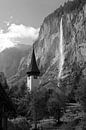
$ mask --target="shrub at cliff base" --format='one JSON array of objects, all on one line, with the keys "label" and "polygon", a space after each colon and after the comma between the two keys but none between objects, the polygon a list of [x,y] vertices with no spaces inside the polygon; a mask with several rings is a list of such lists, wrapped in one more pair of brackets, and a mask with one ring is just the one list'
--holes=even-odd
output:
[{"label": "shrub at cliff base", "polygon": [[18,117],[15,119],[8,120],[8,130],[29,130],[30,126],[30,125],[25,117]]},{"label": "shrub at cliff base", "polygon": [[81,79],[79,83],[79,86],[76,92],[76,100],[80,102],[82,109],[82,111],[83,109],[85,113],[86,111],[86,79]]}]

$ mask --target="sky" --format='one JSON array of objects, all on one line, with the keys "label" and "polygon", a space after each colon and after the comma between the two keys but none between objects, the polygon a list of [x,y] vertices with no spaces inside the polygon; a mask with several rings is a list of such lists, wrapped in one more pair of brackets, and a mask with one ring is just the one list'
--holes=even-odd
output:
[{"label": "sky", "polygon": [[41,24],[42,25],[44,18],[54,11],[56,9],[61,5],[63,5],[66,0],[0,0],[0,51],[2,51],[6,48],[12,47],[17,45],[18,44],[26,44],[31,45],[38,37]]}]

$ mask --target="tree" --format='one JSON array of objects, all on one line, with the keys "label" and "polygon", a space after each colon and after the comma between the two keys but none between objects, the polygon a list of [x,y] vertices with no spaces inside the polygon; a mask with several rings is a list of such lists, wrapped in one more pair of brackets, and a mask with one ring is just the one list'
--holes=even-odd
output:
[{"label": "tree", "polygon": [[9,88],[9,86],[8,86],[6,78],[4,73],[2,72],[0,72],[0,82],[3,87],[8,94]]},{"label": "tree", "polygon": [[30,94],[27,89],[26,82],[23,80],[21,80],[15,84],[13,84],[10,88],[9,95],[16,107],[17,113],[17,115],[26,116],[28,115],[28,111],[30,111],[30,106],[31,98]]},{"label": "tree", "polygon": [[[36,114],[36,116],[37,120],[38,120],[48,117],[49,115],[47,107],[47,102],[49,98],[49,94],[46,88],[41,88],[43,89],[37,90],[34,92],[34,98],[35,96],[34,101],[34,105],[35,109],[34,107]],[[33,107],[33,104],[32,105]]]},{"label": "tree", "polygon": [[83,110],[86,112],[86,79],[81,79],[79,82],[79,86],[77,90],[76,91],[76,99],[79,103],[80,102],[81,105]]},{"label": "tree", "polygon": [[65,98],[61,96],[63,95],[58,95],[58,93],[54,92],[53,93],[49,99],[47,106],[48,106],[48,110],[51,117],[52,116],[59,121],[57,122],[60,123],[60,119],[64,112],[66,104],[65,103]]}]

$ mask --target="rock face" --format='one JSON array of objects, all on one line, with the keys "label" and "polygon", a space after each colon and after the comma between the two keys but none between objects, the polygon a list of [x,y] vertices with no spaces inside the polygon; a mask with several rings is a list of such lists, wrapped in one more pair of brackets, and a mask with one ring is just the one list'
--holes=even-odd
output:
[{"label": "rock face", "polygon": [[[63,7],[62,6],[44,19],[43,23],[41,26],[39,36],[36,42],[34,43],[36,56],[38,65],[41,71],[41,75],[42,75],[40,79],[40,83],[43,84],[51,80],[57,82],[57,86],[64,86],[64,91],[65,89],[65,85],[69,90],[70,86],[74,86],[79,81],[82,76],[85,78],[86,76],[86,0],[74,0],[72,3],[72,1],[65,3]],[[30,63],[31,52],[28,56],[28,57],[24,63],[24,65],[27,64],[29,65]],[[61,65],[61,62],[63,62],[61,73],[60,77],[58,79],[59,72],[60,70],[59,69]],[[62,28],[63,34],[61,34],[61,18],[62,20]],[[61,60],[62,56],[63,55],[64,58],[63,59],[64,61]],[[23,63],[22,66],[21,65],[20,69],[23,67]],[[62,40],[62,44],[61,45],[61,40]],[[62,35],[62,39],[61,38]],[[62,55],[61,54],[62,51]]]},{"label": "rock face", "polygon": [[[38,40],[34,43],[36,52],[36,55],[39,67],[43,75],[42,77],[42,81],[43,83],[48,81],[51,80],[57,80],[57,86],[59,81],[61,87],[63,82],[64,86],[70,87],[71,85],[75,85],[75,84],[83,75],[85,78],[86,74],[86,3],[84,0],[80,1],[81,0],[74,0],[76,1],[66,3],[64,6],[65,7],[61,7],[44,19],[44,21],[41,27]],[[60,70],[59,65],[61,66],[60,62],[62,62],[61,59],[61,47],[63,47],[63,54],[64,58],[62,72],[60,78],[58,79],[59,72]],[[60,45],[61,41],[61,31],[60,26],[61,20],[62,18],[62,27],[63,31],[62,42],[62,46]]]}]

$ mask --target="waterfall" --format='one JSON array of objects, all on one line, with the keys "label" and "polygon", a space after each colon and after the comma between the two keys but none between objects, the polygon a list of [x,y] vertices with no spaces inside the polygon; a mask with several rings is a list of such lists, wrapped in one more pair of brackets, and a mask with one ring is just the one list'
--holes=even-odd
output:
[{"label": "waterfall", "polygon": [[58,79],[60,79],[62,74],[64,61],[64,53],[63,40],[63,28],[62,23],[62,19],[61,17],[60,26],[60,36],[59,49],[60,55],[59,59],[60,57],[59,62],[59,70]]}]

